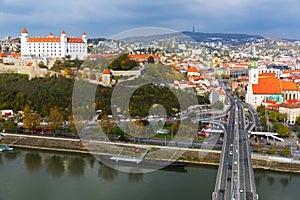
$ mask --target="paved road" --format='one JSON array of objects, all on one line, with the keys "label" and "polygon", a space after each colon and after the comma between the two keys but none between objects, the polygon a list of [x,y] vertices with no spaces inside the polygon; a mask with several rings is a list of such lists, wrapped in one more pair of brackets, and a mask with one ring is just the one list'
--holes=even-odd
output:
[{"label": "paved road", "polygon": [[230,200],[234,199],[247,200],[253,200],[257,198],[253,172],[250,148],[248,138],[248,131],[252,129],[255,125],[256,118],[255,116],[253,121],[248,119],[249,123],[245,124],[245,117],[243,105],[240,101],[229,95],[232,103],[229,120],[227,128],[227,132],[224,136],[224,142],[222,150],[223,151],[220,162],[218,173],[218,177],[216,183],[215,190],[213,194],[213,199],[219,199]]}]

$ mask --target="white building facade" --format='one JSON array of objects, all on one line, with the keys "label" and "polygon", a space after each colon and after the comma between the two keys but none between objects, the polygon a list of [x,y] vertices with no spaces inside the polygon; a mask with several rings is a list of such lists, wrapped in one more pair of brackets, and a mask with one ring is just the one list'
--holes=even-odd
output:
[{"label": "white building facade", "polygon": [[28,31],[24,28],[21,35],[21,53],[22,57],[34,56],[39,57],[62,58],[66,56],[70,56],[72,60],[76,58],[83,59],[87,57],[87,37],[85,32],[83,33],[81,38],[66,37],[66,31],[62,31],[60,37],[54,37],[51,32],[48,37],[29,37]]}]

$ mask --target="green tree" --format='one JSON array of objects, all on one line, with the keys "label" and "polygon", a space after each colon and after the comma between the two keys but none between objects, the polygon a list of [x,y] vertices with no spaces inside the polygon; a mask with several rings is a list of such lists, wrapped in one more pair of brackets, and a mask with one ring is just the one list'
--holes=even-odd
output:
[{"label": "green tree", "polygon": [[212,108],[219,110],[223,110],[224,106],[224,104],[220,101],[218,101],[212,105]]},{"label": "green tree", "polygon": [[297,116],[296,118],[296,122],[294,122],[298,125],[300,125],[300,116]]},{"label": "green tree", "polygon": [[114,60],[113,61],[110,65],[109,68],[115,70],[129,70],[133,68],[138,66],[138,63],[134,60],[132,60],[129,58],[127,53],[126,53],[122,55],[121,56]]},{"label": "green tree", "polygon": [[291,152],[289,148],[287,147],[285,147],[285,148],[281,150],[281,153],[285,156],[290,156],[291,154]]},{"label": "green tree", "polygon": [[24,127],[29,130],[34,130],[32,129],[38,128],[40,127],[40,123],[41,117],[36,111],[31,111],[29,106],[28,105],[26,106],[25,107],[23,111],[24,113],[23,123]]},{"label": "green tree", "polygon": [[150,56],[147,60],[148,63],[154,64],[155,62],[154,58],[152,57],[154,56]]},{"label": "green tree", "polygon": [[45,62],[41,61],[38,63],[38,67],[41,68],[47,68],[47,66],[43,63]]},{"label": "green tree", "polygon": [[19,92],[15,97],[13,103],[13,108],[15,111],[19,111],[23,109],[24,109],[25,105],[28,103],[25,95],[23,92]]},{"label": "green tree", "polygon": [[63,121],[63,115],[61,113],[60,109],[57,107],[55,107],[50,109],[50,114],[46,117],[47,127],[48,128],[52,130],[53,130],[54,134],[62,125]]},{"label": "green tree", "polygon": [[71,116],[68,116],[68,127],[73,134],[74,132],[77,136],[77,131],[74,121],[73,115],[69,115]]},{"label": "green tree", "polygon": [[260,116],[265,115],[265,106],[261,105],[256,108],[258,109],[256,109]]},{"label": "green tree", "polygon": [[12,120],[6,120],[3,124],[3,128],[8,131],[12,131],[16,129],[17,127],[16,123]]},{"label": "green tree", "polygon": [[269,116],[269,120],[273,122],[278,122],[279,112],[274,111],[270,111],[268,112]]},{"label": "green tree", "polygon": [[285,124],[281,123],[276,123],[273,125],[273,129],[277,132],[279,136],[285,137],[286,136],[290,136],[291,133],[289,129]]},{"label": "green tree", "polygon": [[70,55],[66,55],[65,58],[66,59],[68,60],[72,58],[71,57]]},{"label": "green tree", "polygon": [[267,150],[268,154],[275,154],[277,150],[274,146],[270,146],[272,147],[268,148],[268,152]]}]

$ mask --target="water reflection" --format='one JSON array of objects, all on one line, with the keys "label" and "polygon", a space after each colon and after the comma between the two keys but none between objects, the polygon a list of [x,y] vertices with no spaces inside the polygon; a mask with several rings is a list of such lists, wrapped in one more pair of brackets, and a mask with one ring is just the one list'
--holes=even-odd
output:
[{"label": "water reflection", "polygon": [[93,169],[94,167],[95,159],[94,158],[90,158],[88,159],[90,167]]},{"label": "water reflection", "polygon": [[267,180],[270,186],[273,186],[275,181],[274,177],[272,176],[270,177],[268,177]]},{"label": "water reflection", "polygon": [[256,186],[259,186],[261,182],[261,177],[255,177],[255,182]]},{"label": "water reflection", "polygon": [[98,171],[98,176],[105,180],[106,181],[113,181],[116,177],[118,175],[118,171],[103,164],[102,163]]},{"label": "water reflection", "polygon": [[289,185],[289,179],[287,178],[282,178],[280,179],[280,183],[281,183],[283,187],[285,187]]},{"label": "water reflection", "polygon": [[78,177],[82,176],[83,174],[84,176],[85,162],[82,158],[76,157],[72,158],[71,157],[69,163],[68,168],[71,176]]},{"label": "water reflection", "polygon": [[5,152],[4,155],[7,160],[12,161],[16,159],[17,158],[17,154],[14,150],[13,152],[11,151],[9,152]]},{"label": "water reflection", "polygon": [[143,180],[143,173],[139,173],[133,172],[135,173],[130,173],[128,174],[128,178],[129,182],[136,183],[141,183]]},{"label": "water reflection", "polygon": [[2,154],[0,154],[0,164],[4,163],[3,162]]},{"label": "water reflection", "polygon": [[39,170],[42,166],[42,159],[40,155],[41,154],[29,152],[25,154],[24,162],[26,167],[27,171],[31,173]]},{"label": "water reflection", "polygon": [[60,156],[55,155],[53,156],[52,156],[46,160],[47,168],[47,172],[54,177],[59,177],[63,174],[65,169],[64,166],[64,158]]}]

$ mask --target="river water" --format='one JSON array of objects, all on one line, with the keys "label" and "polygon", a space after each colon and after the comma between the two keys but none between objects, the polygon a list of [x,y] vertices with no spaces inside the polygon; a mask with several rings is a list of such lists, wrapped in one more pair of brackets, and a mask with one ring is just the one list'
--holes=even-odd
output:
[{"label": "river water", "polygon": [[[16,151],[0,153],[0,200],[118,200],[122,199],[127,200],[178,200],[187,199],[210,200],[214,186],[218,167],[188,165],[184,170],[162,170],[154,172],[142,174],[130,174],[114,170],[99,163],[93,157],[86,155],[34,151],[30,150],[16,149]],[[300,175],[257,170],[255,172],[257,188],[260,199],[265,200],[300,200]]]}]

